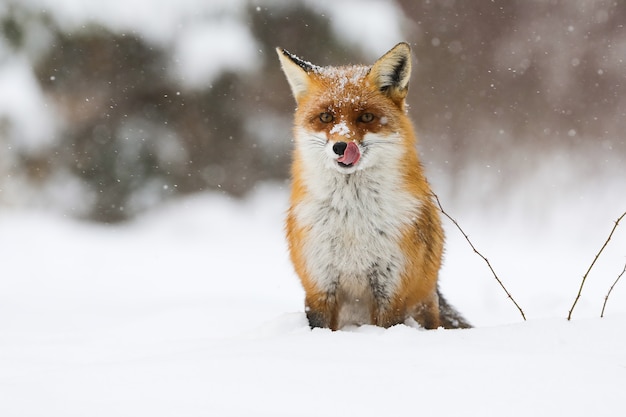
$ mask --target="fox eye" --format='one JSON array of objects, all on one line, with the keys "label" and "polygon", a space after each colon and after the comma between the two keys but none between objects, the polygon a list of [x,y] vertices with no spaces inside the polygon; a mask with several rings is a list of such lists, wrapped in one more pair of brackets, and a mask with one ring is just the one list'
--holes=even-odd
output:
[{"label": "fox eye", "polygon": [[328,112],[322,112],[319,116],[320,121],[323,123],[328,123],[332,122],[334,118],[332,114]]},{"label": "fox eye", "polygon": [[375,117],[372,113],[363,113],[359,118],[358,120],[361,122],[365,123],[369,123],[373,121]]}]

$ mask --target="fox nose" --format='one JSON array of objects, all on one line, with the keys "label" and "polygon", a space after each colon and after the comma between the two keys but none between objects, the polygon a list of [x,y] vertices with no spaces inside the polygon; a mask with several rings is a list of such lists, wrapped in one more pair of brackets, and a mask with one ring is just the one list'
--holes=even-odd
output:
[{"label": "fox nose", "polygon": [[347,147],[347,143],[345,142],[336,142],[333,146],[333,148],[332,148],[335,154],[340,155],[340,156],[343,155]]}]

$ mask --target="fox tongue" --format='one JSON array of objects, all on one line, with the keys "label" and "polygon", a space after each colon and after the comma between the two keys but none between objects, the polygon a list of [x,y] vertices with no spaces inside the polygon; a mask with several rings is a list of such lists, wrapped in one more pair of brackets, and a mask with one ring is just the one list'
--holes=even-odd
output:
[{"label": "fox tongue", "polygon": [[360,158],[360,152],[358,147],[355,142],[348,142],[348,143],[343,155],[339,158],[337,160],[345,165],[352,165],[356,163]]}]

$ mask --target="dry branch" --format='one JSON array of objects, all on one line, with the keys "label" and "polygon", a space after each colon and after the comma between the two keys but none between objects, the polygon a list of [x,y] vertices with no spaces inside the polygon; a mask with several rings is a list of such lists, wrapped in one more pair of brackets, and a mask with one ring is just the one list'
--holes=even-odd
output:
[{"label": "dry branch", "polygon": [[625,211],[616,221],[609,235],[605,241],[601,248],[596,255],[583,277],[576,297],[572,305],[567,318],[568,322],[570,320],[574,309],[580,297],[586,280],[591,270],[595,264],[597,260],[607,245],[620,222],[626,215]]},{"label": "dry branch", "polygon": [[626,263],[621,273],[618,276],[609,289],[605,297],[600,317],[603,318],[606,305],[609,297],[613,289],[618,282],[622,276],[626,271]]},{"label": "dry branch", "polygon": [[480,257],[484,260],[496,280],[508,297],[519,311],[523,319],[526,320],[525,314],[522,309],[514,299],[497,275],[490,263],[488,259],[479,252],[475,247],[467,235],[455,219],[450,216],[443,208],[439,199],[437,195],[433,193],[433,195],[438,205],[440,210],[456,227],[461,233],[469,244],[473,251]]}]

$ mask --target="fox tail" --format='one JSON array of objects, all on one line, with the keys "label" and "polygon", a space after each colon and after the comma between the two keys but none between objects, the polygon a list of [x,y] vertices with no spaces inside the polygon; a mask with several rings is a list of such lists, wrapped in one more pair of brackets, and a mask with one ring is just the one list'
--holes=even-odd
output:
[{"label": "fox tail", "polygon": [[472,325],[450,304],[448,302],[438,289],[437,292],[439,300],[440,326],[447,329],[468,328],[472,328]]}]

